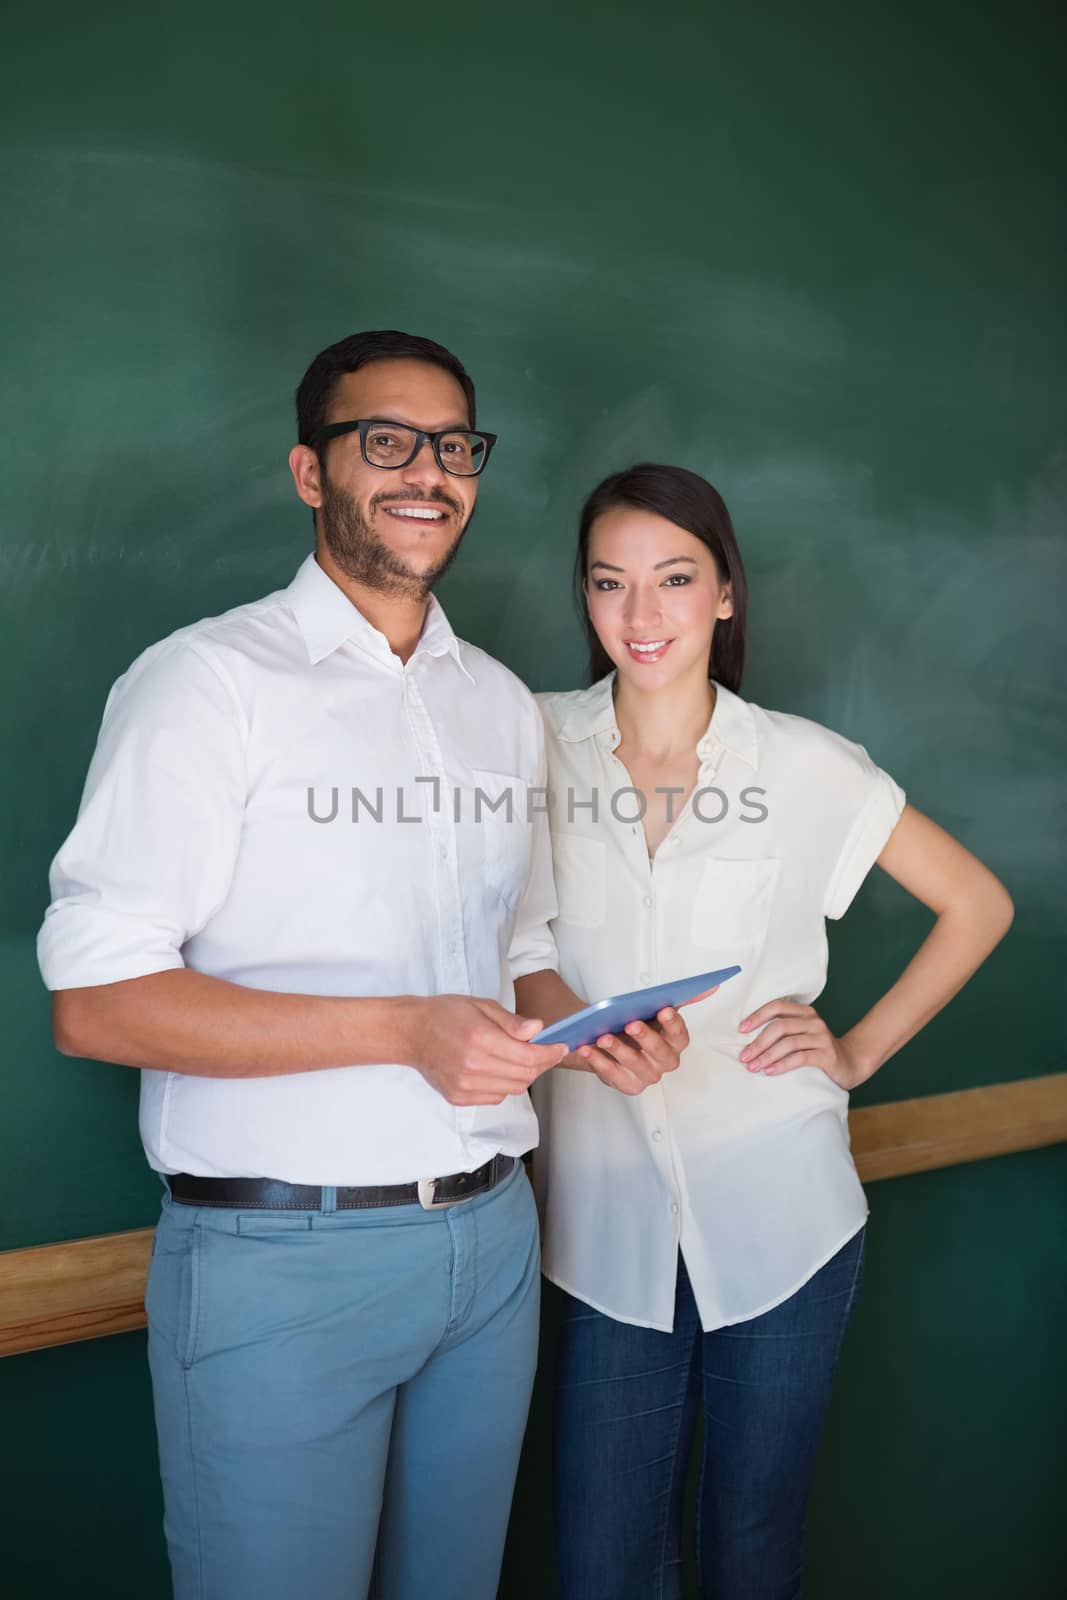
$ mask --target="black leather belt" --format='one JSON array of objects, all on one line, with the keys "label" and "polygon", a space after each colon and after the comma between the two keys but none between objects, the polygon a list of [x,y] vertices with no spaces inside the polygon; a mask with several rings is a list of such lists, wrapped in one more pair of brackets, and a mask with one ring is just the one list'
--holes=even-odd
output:
[{"label": "black leather belt", "polygon": [[[340,1210],[419,1204],[426,1210],[437,1209],[468,1200],[495,1187],[514,1169],[515,1157],[499,1154],[475,1171],[405,1184],[363,1187],[337,1186],[335,1206]],[[272,1179],[213,1178],[180,1173],[167,1178],[173,1200],[190,1206],[211,1206],[245,1210],[266,1209],[320,1211],[323,1207],[323,1189],[317,1186],[295,1185]]]}]

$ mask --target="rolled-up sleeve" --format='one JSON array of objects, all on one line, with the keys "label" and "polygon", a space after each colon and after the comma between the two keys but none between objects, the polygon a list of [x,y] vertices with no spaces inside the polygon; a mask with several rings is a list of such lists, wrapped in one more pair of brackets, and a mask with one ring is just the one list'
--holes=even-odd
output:
[{"label": "rolled-up sleeve", "polygon": [[246,728],[238,697],[222,668],[189,640],[166,640],[145,652],[111,688],[75,825],[55,857],[49,875],[51,899],[37,942],[40,971],[49,990],[102,985],[183,966],[182,945],[208,922],[227,896],[239,848],[246,797]]},{"label": "rolled-up sleeve", "polygon": [[832,810],[835,825],[840,831],[825,894],[824,914],[827,919],[838,919],[844,915],[888,840],[906,804],[905,793],[892,777],[873,761],[864,747],[834,736],[837,751],[832,780],[836,789],[836,804]]},{"label": "rolled-up sleeve", "polygon": [[527,796],[532,833],[530,873],[518,909],[508,955],[509,974],[513,982],[524,975],[546,969],[558,970],[559,962],[557,947],[548,923],[556,917],[558,909],[554,882],[550,830],[546,807],[548,794],[547,762],[543,729],[539,713],[535,719],[538,748],[535,786]]}]

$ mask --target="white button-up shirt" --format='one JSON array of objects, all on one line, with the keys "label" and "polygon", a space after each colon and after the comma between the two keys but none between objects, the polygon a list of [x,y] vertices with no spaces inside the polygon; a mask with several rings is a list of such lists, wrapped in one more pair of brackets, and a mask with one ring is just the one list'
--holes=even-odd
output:
[{"label": "white button-up shirt", "polygon": [[[545,782],[542,722],[531,694],[502,664],[456,637],[436,600],[431,602],[418,645],[406,665],[310,555],[286,589],[178,631],[145,651],[111,689],[76,824],[51,865],[51,901],[37,944],[41,971],[50,990],[99,985],[184,966],[251,988],[325,996],[471,994],[514,1004],[513,978],[557,963],[548,921],[555,911],[547,827],[536,807],[526,823],[525,791]],[[526,1094],[483,1108],[454,1108],[411,1067],[386,1062],[262,1078],[229,1079],[143,1070],[139,1124],[148,1160],[156,1170],[216,1176],[259,1176],[317,1184],[380,1184],[472,1170],[498,1152],[519,1155],[537,1143],[536,1120]]]},{"label": "white button-up shirt", "polygon": [[863,1225],[867,1208],[849,1151],[846,1093],[819,1069],[803,1068],[773,1079],[748,1072],[738,1055],[759,1033],[739,1034],[738,1022],[759,1005],[780,996],[811,1004],[824,986],[827,969],[826,919],[842,916],[900,817],[905,794],[861,747],[804,718],[762,710],[717,684],[716,710],[699,745],[699,784],[650,862],[630,778],[614,753],[620,739],[613,708],[613,673],[587,690],[538,696],[546,722],[558,915],[554,927],[563,979],[588,1000],[737,963],[743,970],[710,998],[683,1011],[692,1039],[678,1070],[635,1097],[623,1096],[587,1074],[553,1071],[533,1086],[542,1132],[534,1173],[543,1215],[543,1264],[548,1277],[576,1297],[622,1321],[665,1330],[672,1328],[677,1253],[681,1247],[705,1330],[754,1317],[791,1295]]}]

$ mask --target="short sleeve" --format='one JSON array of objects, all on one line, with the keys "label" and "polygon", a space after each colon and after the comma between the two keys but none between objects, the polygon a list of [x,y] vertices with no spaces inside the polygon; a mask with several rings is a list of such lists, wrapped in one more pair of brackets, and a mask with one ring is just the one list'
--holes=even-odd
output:
[{"label": "short sleeve", "polygon": [[834,786],[833,803],[829,810],[837,836],[823,907],[825,918],[838,919],[844,915],[892,833],[907,801],[903,790],[888,773],[875,764],[864,747],[832,734],[834,755],[827,781]]},{"label": "short sleeve", "polygon": [[106,984],[183,966],[182,945],[208,922],[228,894],[239,846],[246,796],[244,723],[235,691],[219,669],[191,642],[166,640],[141,655],[110,691],[75,825],[53,861],[50,872],[51,900],[37,942],[39,966],[49,990]]}]

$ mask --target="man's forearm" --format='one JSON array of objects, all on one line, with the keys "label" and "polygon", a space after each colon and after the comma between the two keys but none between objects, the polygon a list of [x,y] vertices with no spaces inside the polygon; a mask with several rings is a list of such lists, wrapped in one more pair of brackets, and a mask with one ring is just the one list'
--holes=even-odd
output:
[{"label": "man's forearm", "polygon": [[351,1065],[410,1061],[410,1019],[418,1000],[413,997],[357,998],[283,994],[246,987],[182,967],[118,983],[55,992],[53,999],[53,1029],[61,1052],[143,1068],[222,1078],[266,1077]]}]

